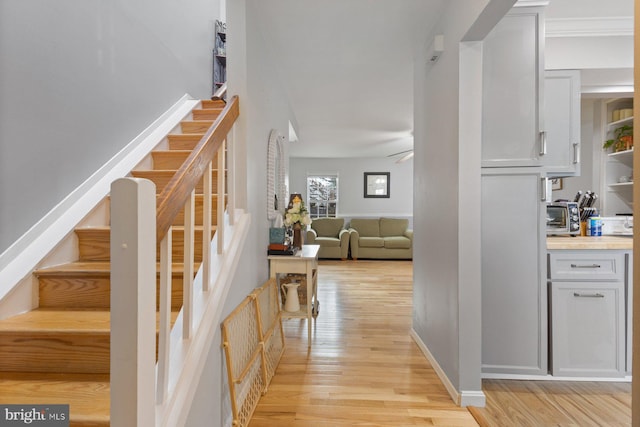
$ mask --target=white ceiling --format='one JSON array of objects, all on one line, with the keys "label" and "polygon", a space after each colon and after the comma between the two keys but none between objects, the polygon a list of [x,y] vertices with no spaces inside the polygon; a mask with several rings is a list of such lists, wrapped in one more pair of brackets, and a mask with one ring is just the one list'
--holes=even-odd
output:
[{"label": "white ceiling", "polygon": [[[295,157],[384,157],[413,148],[413,58],[416,45],[425,42],[444,0],[261,0],[254,3],[265,29],[264,36],[270,46],[287,96],[296,117],[298,141],[290,145],[290,156]],[[546,12],[547,19],[561,19],[601,16],[633,16],[633,0],[551,0]]]}]

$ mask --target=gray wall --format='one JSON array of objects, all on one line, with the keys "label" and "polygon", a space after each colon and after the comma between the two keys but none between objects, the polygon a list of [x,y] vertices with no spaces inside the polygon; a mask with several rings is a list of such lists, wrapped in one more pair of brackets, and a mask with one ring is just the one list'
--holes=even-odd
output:
[{"label": "gray wall", "polygon": [[[480,362],[480,293],[479,202],[475,209],[467,207],[467,200],[480,200],[480,155],[478,138],[466,139],[468,135],[480,135],[477,131],[479,110],[474,110],[467,104],[480,98],[467,99],[468,93],[459,91],[461,69],[460,64],[460,43],[470,29],[475,34],[466,41],[482,40],[489,30],[514,2],[495,0],[488,2],[456,0],[447,3],[435,34],[443,34],[445,42],[444,52],[436,64],[429,66],[424,55],[431,40],[427,41],[416,57],[415,73],[414,214],[414,264],[413,327],[457,390],[481,395]],[[463,122],[459,117],[463,109],[469,109],[468,115]],[[476,25],[472,27],[486,4],[487,10]]]},{"label": "gray wall", "polygon": [[197,98],[210,98],[213,37],[213,22],[218,16],[219,0],[195,0],[188,2],[154,2],[147,0],[113,1],[47,0],[3,0],[0,4],[0,146],[0,254],[4,251],[65,197],[186,93]]},{"label": "gray wall", "polygon": [[[290,164],[289,187],[291,192],[300,192],[306,200],[307,193],[306,180],[308,174],[339,174],[339,195],[338,216],[347,218],[357,217],[378,216],[401,217],[411,218],[413,214],[413,161],[409,160],[399,164],[391,158],[290,158]],[[390,198],[364,198],[364,172],[390,172]]]},{"label": "gray wall", "polygon": [[[267,29],[261,27],[261,9],[267,2],[235,0],[227,2],[228,42],[228,80],[230,94],[238,94],[240,98],[240,115],[234,139],[239,145],[240,162],[246,164],[247,178],[236,184],[244,206],[251,214],[251,224],[248,236],[232,286],[223,308],[223,319],[254,289],[268,280],[268,262],[266,256],[268,241],[268,228],[266,191],[267,147],[270,130],[275,128],[283,135],[288,135],[288,122],[296,122],[290,108],[283,96],[276,65],[272,63],[264,33]],[[214,339],[204,373],[196,393],[201,398],[194,403],[187,425],[195,427],[206,426],[231,426],[231,410],[227,382],[227,376],[219,333]]]}]

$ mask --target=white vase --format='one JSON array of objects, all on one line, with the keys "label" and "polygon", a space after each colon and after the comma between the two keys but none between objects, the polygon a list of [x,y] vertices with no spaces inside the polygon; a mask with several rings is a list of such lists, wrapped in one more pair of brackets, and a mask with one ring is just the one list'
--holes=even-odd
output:
[{"label": "white vase", "polygon": [[298,292],[297,290],[301,283],[292,282],[288,283],[282,285],[287,289],[284,291],[286,296],[285,299],[285,303],[284,310],[288,312],[295,312],[300,311],[300,305],[298,297]]}]

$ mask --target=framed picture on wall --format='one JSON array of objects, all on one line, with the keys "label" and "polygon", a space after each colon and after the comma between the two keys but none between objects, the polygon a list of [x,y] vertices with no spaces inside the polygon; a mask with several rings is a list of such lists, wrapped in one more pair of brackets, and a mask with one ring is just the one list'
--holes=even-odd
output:
[{"label": "framed picture on wall", "polygon": [[563,182],[562,178],[552,178],[551,180],[552,186],[552,190],[562,190],[563,186]]},{"label": "framed picture on wall", "polygon": [[364,198],[390,198],[390,172],[364,172]]}]

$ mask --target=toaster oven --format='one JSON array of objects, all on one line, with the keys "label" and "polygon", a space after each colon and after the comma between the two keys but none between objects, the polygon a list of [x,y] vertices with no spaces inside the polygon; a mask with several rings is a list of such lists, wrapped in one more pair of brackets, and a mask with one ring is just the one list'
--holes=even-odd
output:
[{"label": "toaster oven", "polygon": [[547,235],[580,235],[580,214],[577,202],[552,202],[547,204],[546,211],[546,229]]}]

